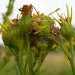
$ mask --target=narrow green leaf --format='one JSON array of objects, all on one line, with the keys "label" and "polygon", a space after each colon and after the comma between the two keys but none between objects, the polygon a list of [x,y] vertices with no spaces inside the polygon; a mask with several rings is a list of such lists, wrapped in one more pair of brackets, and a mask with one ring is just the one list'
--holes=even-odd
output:
[{"label": "narrow green leaf", "polygon": [[71,9],[71,13],[70,24],[72,21],[72,6]]},{"label": "narrow green leaf", "polygon": [[57,8],[57,9],[49,14],[48,15],[48,16],[58,11],[59,10],[61,9],[59,8]]},{"label": "narrow green leaf", "polygon": [[69,19],[69,9],[67,4],[66,4],[67,15],[68,21]]},{"label": "narrow green leaf", "polygon": [[68,6],[69,5],[66,5],[67,13],[68,24],[69,23],[73,22],[72,21],[72,6],[70,10]]}]

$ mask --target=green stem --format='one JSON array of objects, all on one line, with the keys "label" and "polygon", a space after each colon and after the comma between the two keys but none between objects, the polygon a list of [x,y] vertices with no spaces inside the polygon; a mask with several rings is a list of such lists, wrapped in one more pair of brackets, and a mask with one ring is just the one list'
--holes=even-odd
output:
[{"label": "green stem", "polygon": [[69,43],[70,43],[71,51],[71,58],[69,59],[71,66],[73,75],[75,75],[75,71],[74,64],[73,59],[74,61],[74,50],[72,42],[72,40],[70,40]]},{"label": "green stem", "polygon": [[38,65],[34,72],[36,75],[40,75],[40,68],[41,66],[43,61],[42,60],[42,56],[43,50],[40,50],[39,54]]},{"label": "green stem", "polygon": [[20,73],[20,75],[24,75],[23,72],[22,65],[24,64],[20,64],[20,60],[18,54],[13,50],[15,49],[10,48],[11,51],[15,57],[15,59],[17,63],[18,68]]},{"label": "green stem", "polygon": [[74,64],[73,59],[68,60],[70,61],[71,66],[73,75],[75,75],[75,73]]},{"label": "green stem", "polygon": [[40,69],[42,62],[42,54],[43,50],[41,50],[39,55],[39,59],[38,70],[38,75],[40,75]]},{"label": "green stem", "polygon": [[70,56],[66,49],[63,43],[60,44],[62,45],[60,45],[63,50],[65,54],[68,58],[69,61],[71,65],[73,75],[75,75],[74,68],[74,61],[73,63],[74,55],[74,51],[72,41],[70,39],[69,43],[70,43],[71,54]]},{"label": "green stem", "polygon": [[61,39],[60,42],[55,39],[50,37],[50,39],[60,46],[63,50],[64,54],[68,57],[68,59],[70,62],[73,74],[74,75],[75,75],[74,62],[73,63],[74,55],[74,51],[73,47],[72,40],[69,41],[71,49],[71,55],[69,55],[69,53],[67,51],[65,46],[64,45],[63,41]]},{"label": "green stem", "polygon": [[71,56],[70,56],[65,47],[63,42],[62,41],[59,45],[63,50],[63,51],[68,58],[68,59],[70,62],[72,70],[73,75],[75,75],[74,69],[75,71],[74,66],[74,61],[73,63],[74,55],[74,51],[72,41],[70,39],[69,44],[70,42],[71,52]]},{"label": "green stem", "polygon": [[64,53],[68,58],[69,60],[70,58],[70,56],[67,51],[62,40],[60,39],[59,41],[52,37],[49,37],[50,41],[51,40],[61,47]]},{"label": "green stem", "polygon": [[24,75],[23,72],[22,67],[20,63],[20,61],[18,57],[19,56],[16,56],[16,60],[17,64],[20,74],[20,75]]},{"label": "green stem", "polygon": [[71,53],[71,57],[73,60],[74,56],[74,50],[72,42],[72,40],[69,41],[70,45]]},{"label": "green stem", "polygon": [[26,36],[27,46],[27,58],[28,68],[29,72],[28,70],[28,75],[32,75],[33,73],[33,62],[32,53],[30,49],[30,40],[28,35]]},{"label": "green stem", "polygon": [[60,46],[63,50],[64,54],[68,57],[69,60],[71,57],[67,51],[63,43],[61,43]]}]

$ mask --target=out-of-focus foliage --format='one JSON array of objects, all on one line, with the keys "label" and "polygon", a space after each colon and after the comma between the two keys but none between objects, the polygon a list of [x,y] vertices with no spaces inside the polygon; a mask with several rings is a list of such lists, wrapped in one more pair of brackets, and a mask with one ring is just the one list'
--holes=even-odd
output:
[{"label": "out-of-focus foliage", "polygon": [[7,20],[7,17],[11,15],[13,11],[14,4],[15,0],[9,0],[9,4],[8,4],[6,13],[3,15],[3,20],[5,24]]}]

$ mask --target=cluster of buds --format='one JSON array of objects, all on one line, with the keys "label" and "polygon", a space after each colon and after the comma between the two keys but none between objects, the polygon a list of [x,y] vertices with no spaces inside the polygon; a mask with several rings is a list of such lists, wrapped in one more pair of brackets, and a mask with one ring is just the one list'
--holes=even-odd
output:
[{"label": "cluster of buds", "polygon": [[[40,56],[40,51],[43,50],[42,57],[43,60],[41,61],[43,61],[46,56],[48,52],[47,50],[50,44],[49,45],[49,41],[46,40],[46,38],[50,37],[51,35],[56,36],[60,35],[59,34],[59,28],[56,28],[54,25],[54,20],[50,17],[43,14],[44,13],[40,14],[39,12],[36,12],[36,14],[32,14],[32,11],[34,7],[30,4],[31,5],[22,5],[24,6],[20,9],[19,9],[21,12],[21,17],[18,19],[12,19],[14,20],[10,21],[7,16],[7,21],[6,23],[2,25],[2,36],[4,44],[10,48],[11,49],[12,49],[17,53],[21,52],[22,48],[23,50],[27,47],[25,47],[27,44],[26,36],[29,36],[29,38],[28,38],[30,42],[30,47],[35,55],[35,59],[39,60],[38,59],[39,54]],[[45,38],[45,39],[41,39],[44,38]],[[34,49],[32,48],[35,47]]]},{"label": "cluster of buds", "polygon": [[74,29],[71,23],[72,21],[72,7],[70,10],[66,4],[67,13],[67,17],[65,18],[64,18],[60,15],[59,15],[58,11],[57,13],[60,19],[59,20],[55,19],[59,24],[61,28],[60,27],[60,31],[63,36],[64,37],[68,40],[70,40],[74,35]]},{"label": "cluster of buds", "polygon": [[[66,55],[69,57],[69,54],[68,56],[67,51],[65,51],[68,48],[64,48],[63,46],[70,46],[71,43],[66,45],[61,45],[63,44],[63,40],[64,38],[68,40],[66,41],[70,41],[72,37],[74,37],[75,36],[74,29],[71,23],[72,19],[72,7],[70,13],[69,10],[68,6],[66,6],[67,8],[67,17],[66,19],[61,16],[61,15],[56,11],[60,9],[58,9],[51,13],[51,14],[55,12],[57,12],[58,15],[60,19],[58,20],[53,17],[52,19],[48,14],[48,16],[44,15],[46,14],[40,13],[35,9],[36,8],[30,4],[31,5],[22,5],[24,6],[20,9],[19,9],[21,12],[21,17],[16,19],[14,19],[11,21],[10,21],[7,16],[6,19],[7,20],[5,24],[0,24],[1,28],[3,41],[5,45],[9,47],[11,51],[16,58],[17,59],[16,61],[21,60],[21,65],[22,63],[26,66],[25,67],[24,69],[27,67],[28,72],[31,73],[33,69],[38,62],[38,64],[37,69],[35,71],[38,69],[40,69],[40,67],[46,56],[47,56],[48,52],[55,49],[57,45],[61,46],[63,48]],[[55,20],[59,23],[60,27],[60,28],[55,26]],[[36,14],[32,14],[32,12],[33,8],[34,8],[36,12]],[[24,64],[23,57],[26,56],[26,60],[27,60]],[[71,46],[73,47],[72,44]],[[28,69],[29,66],[29,71]],[[23,67],[21,68],[23,69]],[[21,70],[23,71],[25,70],[23,70]],[[24,75],[23,73],[22,75]],[[70,47],[69,48],[70,50]],[[34,64],[34,67],[33,66]]]}]

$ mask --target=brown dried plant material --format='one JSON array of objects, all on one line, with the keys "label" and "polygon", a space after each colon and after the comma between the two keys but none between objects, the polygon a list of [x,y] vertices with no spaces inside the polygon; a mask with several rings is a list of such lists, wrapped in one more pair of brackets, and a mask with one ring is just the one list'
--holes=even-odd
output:
[{"label": "brown dried plant material", "polygon": [[60,32],[59,28],[52,25],[50,27],[50,34],[54,36],[59,36]]},{"label": "brown dried plant material", "polygon": [[21,14],[25,15],[32,14],[32,11],[33,7],[30,3],[30,5],[23,5],[23,7],[19,9],[21,12]]},{"label": "brown dried plant material", "polygon": [[18,19],[13,19],[12,22],[14,26],[17,26],[18,24]]},{"label": "brown dried plant material", "polygon": [[31,26],[30,27],[30,31],[33,32],[34,30],[34,32],[39,30],[39,24],[37,22],[33,21]]}]

